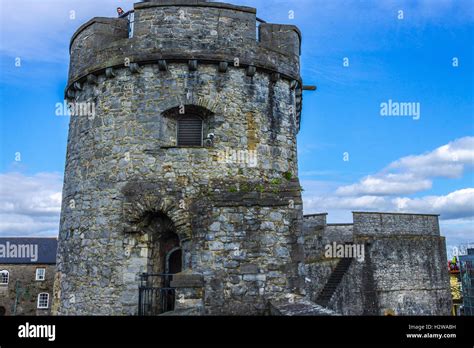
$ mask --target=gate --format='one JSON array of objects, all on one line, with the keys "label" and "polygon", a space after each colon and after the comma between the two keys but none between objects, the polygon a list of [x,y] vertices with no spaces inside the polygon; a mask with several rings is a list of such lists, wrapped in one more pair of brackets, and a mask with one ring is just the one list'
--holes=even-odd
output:
[{"label": "gate", "polygon": [[152,316],[161,314],[165,312],[171,311],[174,309],[175,297],[175,289],[170,286],[173,274],[150,274],[144,273],[140,275],[141,283],[139,287],[139,305],[138,316]]}]

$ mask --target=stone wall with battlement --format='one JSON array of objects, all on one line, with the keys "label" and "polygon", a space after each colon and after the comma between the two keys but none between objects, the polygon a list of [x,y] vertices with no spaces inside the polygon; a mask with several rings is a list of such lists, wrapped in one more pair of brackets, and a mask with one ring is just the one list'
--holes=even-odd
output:
[{"label": "stone wall with battlement", "polygon": [[359,235],[375,236],[402,235],[414,235],[439,236],[440,232],[439,230],[438,215],[424,214],[389,213],[368,212],[353,212],[354,230],[354,234]]},{"label": "stone wall with battlement", "polygon": [[119,69],[160,63],[161,75],[166,75],[166,64],[181,62],[195,64],[192,69],[198,69],[202,65],[213,64],[216,73],[225,74],[229,66],[241,69],[249,76],[253,76],[257,72],[265,73],[273,80],[285,79],[291,84],[296,94],[296,111],[298,125],[301,114],[302,100],[302,87],[299,58],[301,43],[301,33],[296,26],[265,23],[261,23],[256,34],[257,22],[255,9],[246,7],[214,2],[177,0],[155,1],[134,4],[134,24],[133,37],[128,37],[128,22],[126,18],[110,18],[96,17],[81,26],[72,37],[70,47],[71,56],[68,82],[65,95],[70,99],[81,85],[105,73],[107,69]]},{"label": "stone wall with battlement", "polygon": [[438,215],[395,213],[363,212],[353,212],[353,224],[326,224],[325,213],[304,217],[305,261],[307,296],[315,302],[339,260],[324,257],[324,246],[333,243],[341,244],[350,243],[364,246],[364,262],[353,261],[336,290],[328,306],[332,310],[345,315],[449,315],[451,302],[448,275],[445,269],[447,260],[444,237],[440,236]]}]

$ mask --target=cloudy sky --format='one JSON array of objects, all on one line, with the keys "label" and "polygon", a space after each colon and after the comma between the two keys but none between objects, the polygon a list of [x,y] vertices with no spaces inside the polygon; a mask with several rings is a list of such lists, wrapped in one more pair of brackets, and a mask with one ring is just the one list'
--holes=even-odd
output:
[{"label": "cloudy sky", "polygon": [[[474,99],[473,94],[474,76],[473,57],[474,6],[472,0],[394,1],[316,0],[236,0],[232,3],[258,7],[258,16],[270,22],[296,24],[303,32],[302,73],[305,84],[318,85],[317,92],[305,92],[302,127],[298,140],[300,179],[304,188],[305,213],[329,212],[328,222],[351,222],[351,211],[390,211],[440,214],[442,231],[451,246],[474,241]],[[134,1],[50,0],[0,0],[0,236],[23,235],[57,235],[58,229],[68,121],[67,117],[55,117],[55,104],[61,102],[68,71],[68,48],[70,37],[81,24],[95,16],[114,16],[117,5],[130,10]],[[412,103],[420,108],[419,116],[381,116],[381,104],[390,101]]]}]

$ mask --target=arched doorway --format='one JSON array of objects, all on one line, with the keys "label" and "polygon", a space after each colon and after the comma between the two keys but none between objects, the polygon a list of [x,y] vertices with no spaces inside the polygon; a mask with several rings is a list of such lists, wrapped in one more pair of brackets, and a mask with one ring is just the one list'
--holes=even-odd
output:
[{"label": "arched doorway", "polygon": [[182,271],[182,251],[181,247],[177,246],[172,249],[166,254],[165,259],[165,269],[164,284],[164,288],[169,290],[163,291],[163,296],[168,296],[164,302],[164,312],[170,311],[174,310],[175,300],[175,290],[171,286],[171,282],[173,275]]},{"label": "arched doorway", "polygon": [[154,213],[144,217],[142,225],[145,225],[144,230],[149,236],[149,247],[147,273],[154,274],[163,274],[168,273],[167,265],[171,252],[181,248],[180,243],[180,239],[176,232],[173,221],[166,215],[161,213]]},{"label": "arched doorway", "polygon": [[182,251],[181,247],[175,247],[168,252],[166,256],[165,263],[165,272],[168,274],[174,274],[178,273],[182,271]]},{"label": "arched doorway", "polygon": [[174,310],[175,296],[175,290],[171,287],[172,275],[182,271],[182,251],[180,243],[180,239],[175,230],[174,224],[170,218],[164,214],[160,213],[155,213],[144,216],[142,224],[149,237],[149,248],[147,273],[142,274],[142,283],[140,287],[139,304],[139,312],[143,315],[156,315],[165,312]]},{"label": "arched doorway", "polygon": [[6,311],[5,307],[1,306],[0,307],[0,316],[4,316],[6,315]]}]

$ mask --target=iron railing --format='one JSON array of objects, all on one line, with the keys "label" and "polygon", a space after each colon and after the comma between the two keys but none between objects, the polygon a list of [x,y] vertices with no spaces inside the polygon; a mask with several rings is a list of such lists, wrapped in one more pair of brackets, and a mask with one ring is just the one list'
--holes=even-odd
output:
[{"label": "iron railing", "polygon": [[139,302],[138,315],[143,316],[152,316],[161,314],[165,312],[171,311],[174,309],[175,297],[175,288],[171,287],[170,285],[173,275],[171,274],[152,274],[144,273],[140,275],[141,283],[139,287]]},{"label": "iron railing", "polygon": [[[125,12],[118,17],[123,18],[127,18],[128,22],[128,38],[132,38],[134,33],[134,10],[130,10],[126,12]],[[259,36],[258,29],[260,24],[263,23],[267,23],[266,21],[262,19],[257,17],[256,20],[257,25],[256,26],[257,31],[256,34],[256,40],[259,41]]]}]

